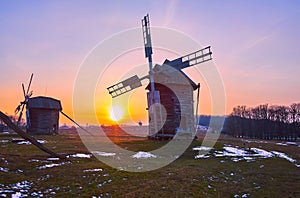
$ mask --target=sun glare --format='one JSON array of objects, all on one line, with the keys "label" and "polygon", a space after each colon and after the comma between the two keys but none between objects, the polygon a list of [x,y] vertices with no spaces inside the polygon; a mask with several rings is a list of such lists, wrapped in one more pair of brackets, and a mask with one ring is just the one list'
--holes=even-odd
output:
[{"label": "sun glare", "polygon": [[124,113],[123,109],[119,106],[113,106],[110,111],[110,116],[111,120],[116,121],[120,121],[118,120],[122,119]]}]

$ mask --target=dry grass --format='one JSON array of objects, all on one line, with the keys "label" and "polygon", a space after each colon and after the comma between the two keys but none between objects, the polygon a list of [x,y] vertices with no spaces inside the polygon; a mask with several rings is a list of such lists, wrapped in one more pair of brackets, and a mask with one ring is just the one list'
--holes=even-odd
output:
[{"label": "dry grass", "polygon": [[[9,141],[16,135],[0,135],[0,140],[10,140],[5,143],[0,143],[1,150],[0,155],[0,167],[9,169],[8,173],[0,170],[0,195],[11,194],[21,189],[11,187],[18,182],[25,181],[32,182],[26,194],[33,196],[37,194],[42,194],[47,197],[67,197],[80,196],[89,197],[93,196],[114,197],[233,197],[237,195],[241,196],[247,194],[251,197],[300,197],[300,169],[286,160],[278,158],[257,159],[253,162],[240,161],[235,163],[228,158],[219,158],[195,159],[196,152],[192,151],[192,147],[200,145],[201,141],[194,141],[188,150],[178,159],[166,167],[151,172],[133,173],[121,171],[111,168],[94,158],[71,158],[64,160],[55,161],[51,163],[60,163],[65,162],[66,164],[52,168],[38,169],[39,167],[52,162],[47,161],[48,156],[31,145],[18,145]],[[77,135],[73,133],[54,136],[40,136],[36,138],[47,140],[45,146],[59,153],[89,153]],[[118,141],[119,145],[130,150],[139,151],[149,151],[160,147],[166,143],[161,141],[139,140],[130,141],[126,138]],[[300,162],[300,148],[296,146],[283,146],[258,141],[249,143],[253,147],[259,147],[268,150],[275,150],[284,152]],[[242,140],[225,137],[221,137],[214,147],[221,148],[225,144],[237,145],[241,147],[246,146]],[[86,169],[102,168],[100,172],[84,172]],[[4,189],[12,189],[12,191],[5,193]]]}]

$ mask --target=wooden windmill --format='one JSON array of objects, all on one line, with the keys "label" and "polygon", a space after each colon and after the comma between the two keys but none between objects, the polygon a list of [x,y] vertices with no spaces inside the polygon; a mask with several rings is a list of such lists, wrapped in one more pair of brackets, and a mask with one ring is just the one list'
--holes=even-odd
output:
[{"label": "wooden windmill", "polygon": [[193,91],[197,89],[199,94],[200,84],[195,83],[181,70],[188,67],[208,61],[212,59],[210,46],[171,61],[167,60],[161,65],[156,64],[153,68],[152,57],[152,51],[149,16],[147,14],[142,20],[142,26],[145,51],[145,57],[148,58],[149,66],[149,74],[140,78],[136,75],[107,88],[113,99],[114,98],[141,86],[143,80],[148,79],[149,83],[146,89],[150,91],[147,93],[149,125],[149,138],[162,139],[167,139],[172,138],[179,132],[193,133],[194,122]]},{"label": "wooden windmill", "polygon": [[20,102],[15,111],[16,114],[19,113],[18,121],[17,122],[17,126],[19,125],[22,118],[23,112],[26,106],[26,132],[33,134],[45,134],[50,135],[58,132],[59,120],[59,113],[62,109],[61,102],[53,98],[43,96],[31,97],[33,92],[30,89],[33,77],[33,73],[31,75],[29,83],[26,93],[23,82],[22,85],[23,93],[24,97],[24,101]]}]

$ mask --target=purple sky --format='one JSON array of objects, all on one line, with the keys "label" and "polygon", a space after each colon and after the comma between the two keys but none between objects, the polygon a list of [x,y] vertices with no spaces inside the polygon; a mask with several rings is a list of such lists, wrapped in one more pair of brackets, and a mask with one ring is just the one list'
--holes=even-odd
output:
[{"label": "purple sky", "polygon": [[70,112],[71,108],[73,84],[80,65],[90,50],[94,48],[97,44],[111,35],[130,28],[140,27],[140,20],[146,13],[150,14],[151,25],[176,29],[190,36],[203,46],[212,45],[214,61],[222,76],[226,90],[229,111],[234,105],[243,104],[251,106],[263,103],[276,104],[289,104],[300,101],[300,38],[300,1],[294,1],[153,1],[142,1],[0,1],[0,66],[1,70],[0,87],[0,109],[11,114],[22,97],[21,86],[22,81],[26,83],[32,71],[35,75],[32,87],[35,95],[49,95],[61,99],[65,109]]}]

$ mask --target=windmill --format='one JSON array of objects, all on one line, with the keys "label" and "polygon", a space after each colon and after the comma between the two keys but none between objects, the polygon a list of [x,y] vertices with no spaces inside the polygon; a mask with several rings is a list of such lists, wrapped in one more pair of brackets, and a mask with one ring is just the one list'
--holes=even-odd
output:
[{"label": "windmill", "polygon": [[[156,64],[153,68],[152,57],[152,51],[149,15],[147,14],[142,20],[142,27],[145,52],[145,57],[148,58],[149,68],[149,74],[140,78],[136,75],[107,88],[110,95],[114,98],[142,86],[142,81],[148,79],[149,83],[146,89],[150,90],[147,94],[149,122],[149,138],[173,138],[178,131],[183,131],[183,130],[191,132],[192,129],[187,126],[194,126],[193,93],[194,90],[198,89],[198,95],[199,91],[200,85],[193,82],[182,70],[188,67],[203,63],[212,59],[212,53],[209,46],[171,61],[167,60],[161,65]],[[183,93],[180,97],[171,90],[179,90]],[[166,114],[165,118],[162,113],[162,106],[166,109]],[[188,82],[188,85],[180,82],[180,78]]]},{"label": "windmill", "polygon": [[20,102],[20,103],[15,110],[15,112],[16,116],[19,112],[19,116],[17,121],[17,125],[18,127],[22,118],[23,113],[25,105],[27,105],[29,98],[32,96],[33,92],[34,91],[30,91],[30,87],[32,82],[33,76],[33,72],[30,77],[29,83],[27,89],[25,93],[25,90],[24,83],[22,83],[22,88],[24,97],[24,101]]}]

